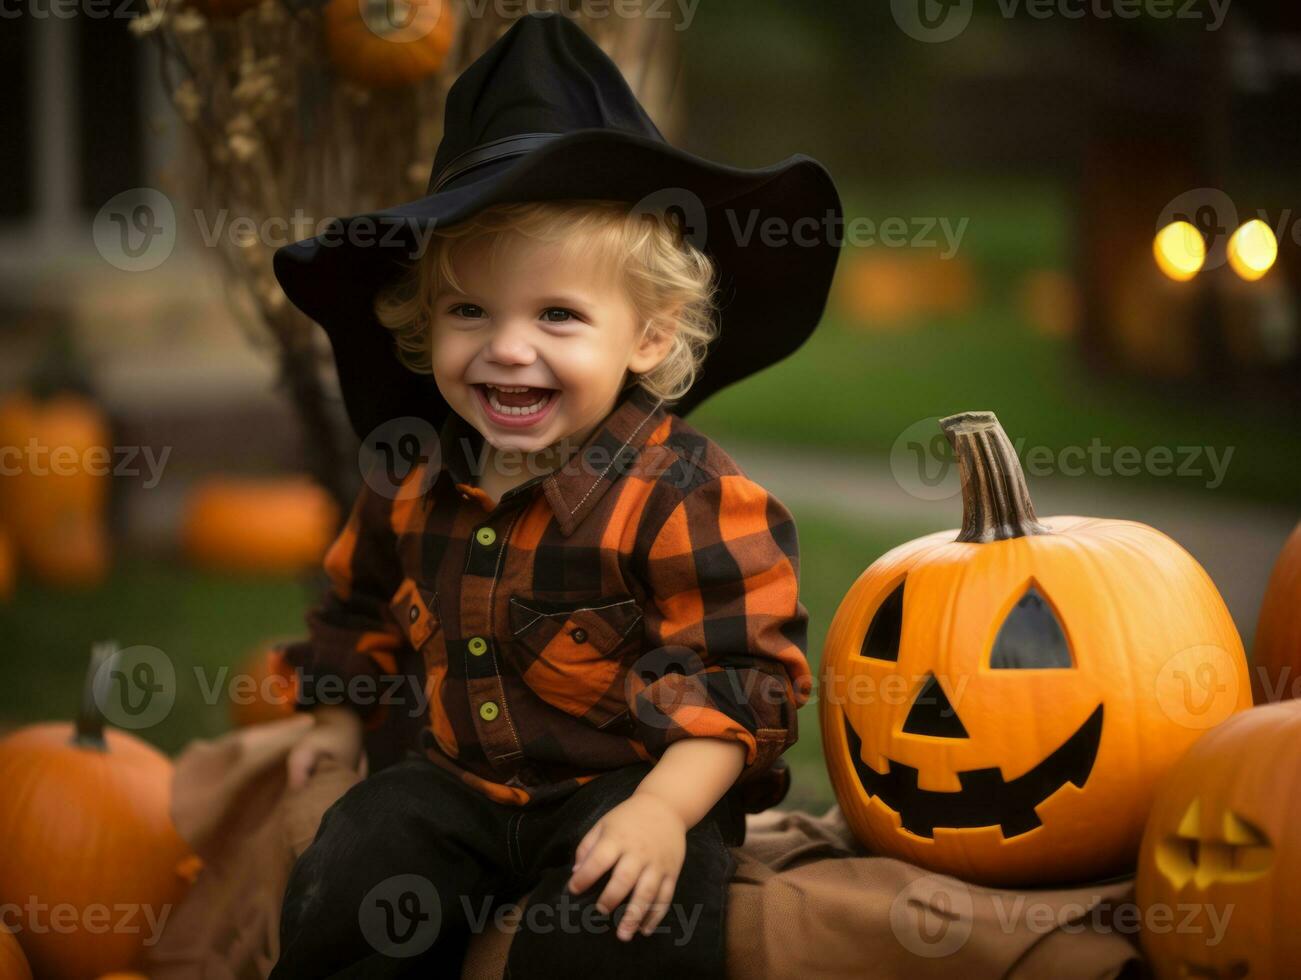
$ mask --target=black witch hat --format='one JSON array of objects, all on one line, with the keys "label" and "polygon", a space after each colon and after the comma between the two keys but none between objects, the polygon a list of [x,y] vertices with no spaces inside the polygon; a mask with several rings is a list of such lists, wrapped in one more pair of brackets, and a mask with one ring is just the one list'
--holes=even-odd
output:
[{"label": "black witch hat", "polygon": [[578,199],[624,200],[647,210],[679,210],[687,237],[711,256],[719,272],[720,332],[692,389],[669,407],[682,416],[716,391],[785,358],[804,342],[821,319],[838,256],[841,204],[831,176],[819,162],[800,153],[761,169],[737,169],[701,158],[669,145],[645,112],[614,63],[577,23],[555,12],[524,15],[456,80],[447,96],[444,131],[425,196],[387,209],[334,220],[324,234],[277,249],[274,271],[289,300],[328,331],[351,424],[363,439],[379,425],[402,416],[419,416],[438,428],[450,409],[430,376],[409,371],[398,359],[390,332],[377,319],[372,306],[378,289],[411,259],[432,228],[451,226],[492,205],[509,202]]}]

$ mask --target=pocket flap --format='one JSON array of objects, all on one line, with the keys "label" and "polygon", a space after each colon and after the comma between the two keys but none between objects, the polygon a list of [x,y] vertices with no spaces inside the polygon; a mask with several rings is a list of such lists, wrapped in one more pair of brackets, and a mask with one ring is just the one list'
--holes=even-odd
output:
[{"label": "pocket flap", "polygon": [[421,588],[414,579],[407,577],[402,582],[389,604],[392,615],[406,634],[412,646],[419,650],[433,633],[438,623],[436,593]]},{"label": "pocket flap", "polygon": [[641,619],[642,611],[632,596],[613,596],[578,599],[547,599],[530,596],[512,596],[510,603],[510,618],[513,637],[539,654],[563,628],[569,630],[577,643],[588,643],[598,651],[609,652],[619,645],[632,628]]}]

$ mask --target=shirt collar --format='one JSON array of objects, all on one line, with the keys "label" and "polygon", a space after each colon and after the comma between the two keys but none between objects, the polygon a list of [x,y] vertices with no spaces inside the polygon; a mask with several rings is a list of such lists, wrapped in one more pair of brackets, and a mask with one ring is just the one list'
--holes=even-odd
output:
[{"label": "shirt collar", "polygon": [[[504,494],[498,506],[504,507],[526,497],[530,498],[540,491],[545,493],[563,535],[569,536],[613,484],[625,473],[664,414],[664,401],[634,382],[622,392],[614,408],[589,436],[568,462],[558,469],[537,476]],[[453,486],[465,493],[472,491],[482,494],[473,486],[482,458],[484,436],[453,410],[449,412],[438,433],[443,467]],[[430,493],[443,481],[438,478],[431,487]]]}]

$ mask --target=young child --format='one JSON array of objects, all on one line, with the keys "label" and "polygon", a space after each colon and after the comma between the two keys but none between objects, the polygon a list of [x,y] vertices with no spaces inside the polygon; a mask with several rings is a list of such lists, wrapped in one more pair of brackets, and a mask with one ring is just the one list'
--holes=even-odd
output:
[{"label": "young child", "polygon": [[[291,786],[300,786],[323,755],[357,766],[364,733],[386,717],[382,683],[408,648],[424,660],[427,716],[419,750],[362,780],[329,809],[289,880],[282,911],[280,959],[271,977],[459,975],[469,936],[506,908],[515,928],[506,975],[547,978],[617,969],[624,977],[721,977],[726,890],[745,831],[740,792],[758,809],[779,801],[785,790],[772,764],[797,738],[796,710],[811,694],[795,527],[788,511],[680,415],[707,394],[786,356],[816,327],[836,260],[834,242],[742,242],[720,207],[790,222],[839,217],[839,202],[824,170],[803,156],[763,171],[740,171],[699,160],[664,143],[611,62],[578,26],[556,14],[524,16],[454,85],[428,197],[370,218],[435,231],[413,262],[356,241],[298,243],[277,254],[277,274],[292,299],[330,332],[349,415],[362,437],[405,416],[428,422],[420,461],[394,487],[369,477],[325,563],[332,587],[308,616],[309,640],[291,656],[300,673],[300,703],[317,721],[289,758]],[[685,231],[629,206],[665,186],[700,202],[705,228]]]}]

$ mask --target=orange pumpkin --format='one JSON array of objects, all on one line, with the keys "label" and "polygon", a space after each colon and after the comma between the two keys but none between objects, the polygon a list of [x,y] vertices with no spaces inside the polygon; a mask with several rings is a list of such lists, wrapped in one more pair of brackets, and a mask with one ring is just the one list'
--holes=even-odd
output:
[{"label": "orange pumpkin", "polygon": [[1203,735],[1161,780],[1143,839],[1135,892],[1147,926],[1141,940],[1159,977],[1294,977],[1301,959],[1301,826],[1295,818],[1301,806],[1301,702],[1287,701],[1240,713]]},{"label": "orange pumpkin", "polygon": [[108,427],[99,409],[83,397],[66,392],[40,402],[23,393],[11,396],[0,408],[0,445],[18,449],[18,456],[7,461],[6,472],[0,483],[0,501],[20,559],[39,579],[51,585],[77,587],[98,584],[108,572],[109,554],[106,515],[109,473],[112,465]]},{"label": "orange pumpkin", "polygon": [[238,680],[232,689],[232,698],[229,711],[232,724],[242,727],[279,720],[294,715],[296,687],[296,672],[284,661],[284,648],[275,643],[268,649],[259,649],[247,656],[240,666]]},{"label": "orange pumpkin", "polygon": [[1253,649],[1253,678],[1257,704],[1296,696],[1301,687],[1301,568],[1301,523],[1298,524],[1285,544],[1271,574],[1258,620]]},{"label": "orange pumpkin", "polygon": [[[75,723],[45,723],[23,728],[0,741],[0,874],[0,904],[39,918],[17,932],[36,976],[90,978],[109,970],[130,968],[146,942],[154,939],[185,890],[185,880],[178,872],[189,851],[174,829],[169,816],[172,765],[164,755],[128,733],[105,726],[97,695],[117,668],[117,651],[100,647],[93,655],[81,711]],[[134,909],[130,924],[121,920],[126,907]]]},{"label": "orange pumpkin", "polygon": [[1194,559],[1166,535],[1136,522],[1071,517],[1036,518],[1014,449],[991,412],[956,415],[941,422],[960,466],[964,511],[963,529],[930,535],[895,548],[871,565],[849,589],[830,626],[823,658],[819,710],[828,769],[840,806],[856,835],[868,849],[979,883],[1015,885],[1097,878],[1132,869],[1155,780],[1206,727],[1251,704],[1242,642],[1215,586]]},{"label": "orange pumpkin", "polygon": [[330,0],[324,10],[325,38],[330,60],[341,75],[368,88],[389,88],[410,85],[438,72],[442,68],[456,35],[457,23],[452,3],[441,0]]},{"label": "orange pumpkin", "polygon": [[914,327],[923,317],[956,315],[967,312],[973,304],[978,290],[975,276],[969,264],[960,258],[942,259],[936,253],[904,254],[898,250],[872,249],[855,256],[837,282],[838,301],[851,319],[864,329],[886,331]]},{"label": "orange pumpkin", "polygon": [[212,478],[198,485],[189,495],[182,525],[183,548],[191,560],[201,567],[225,571],[284,574],[319,565],[338,528],[338,508],[324,490],[305,478],[269,479]]},{"label": "orange pumpkin", "polygon": [[32,974],[27,960],[17,939],[0,924],[0,980],[32,980]]}]

